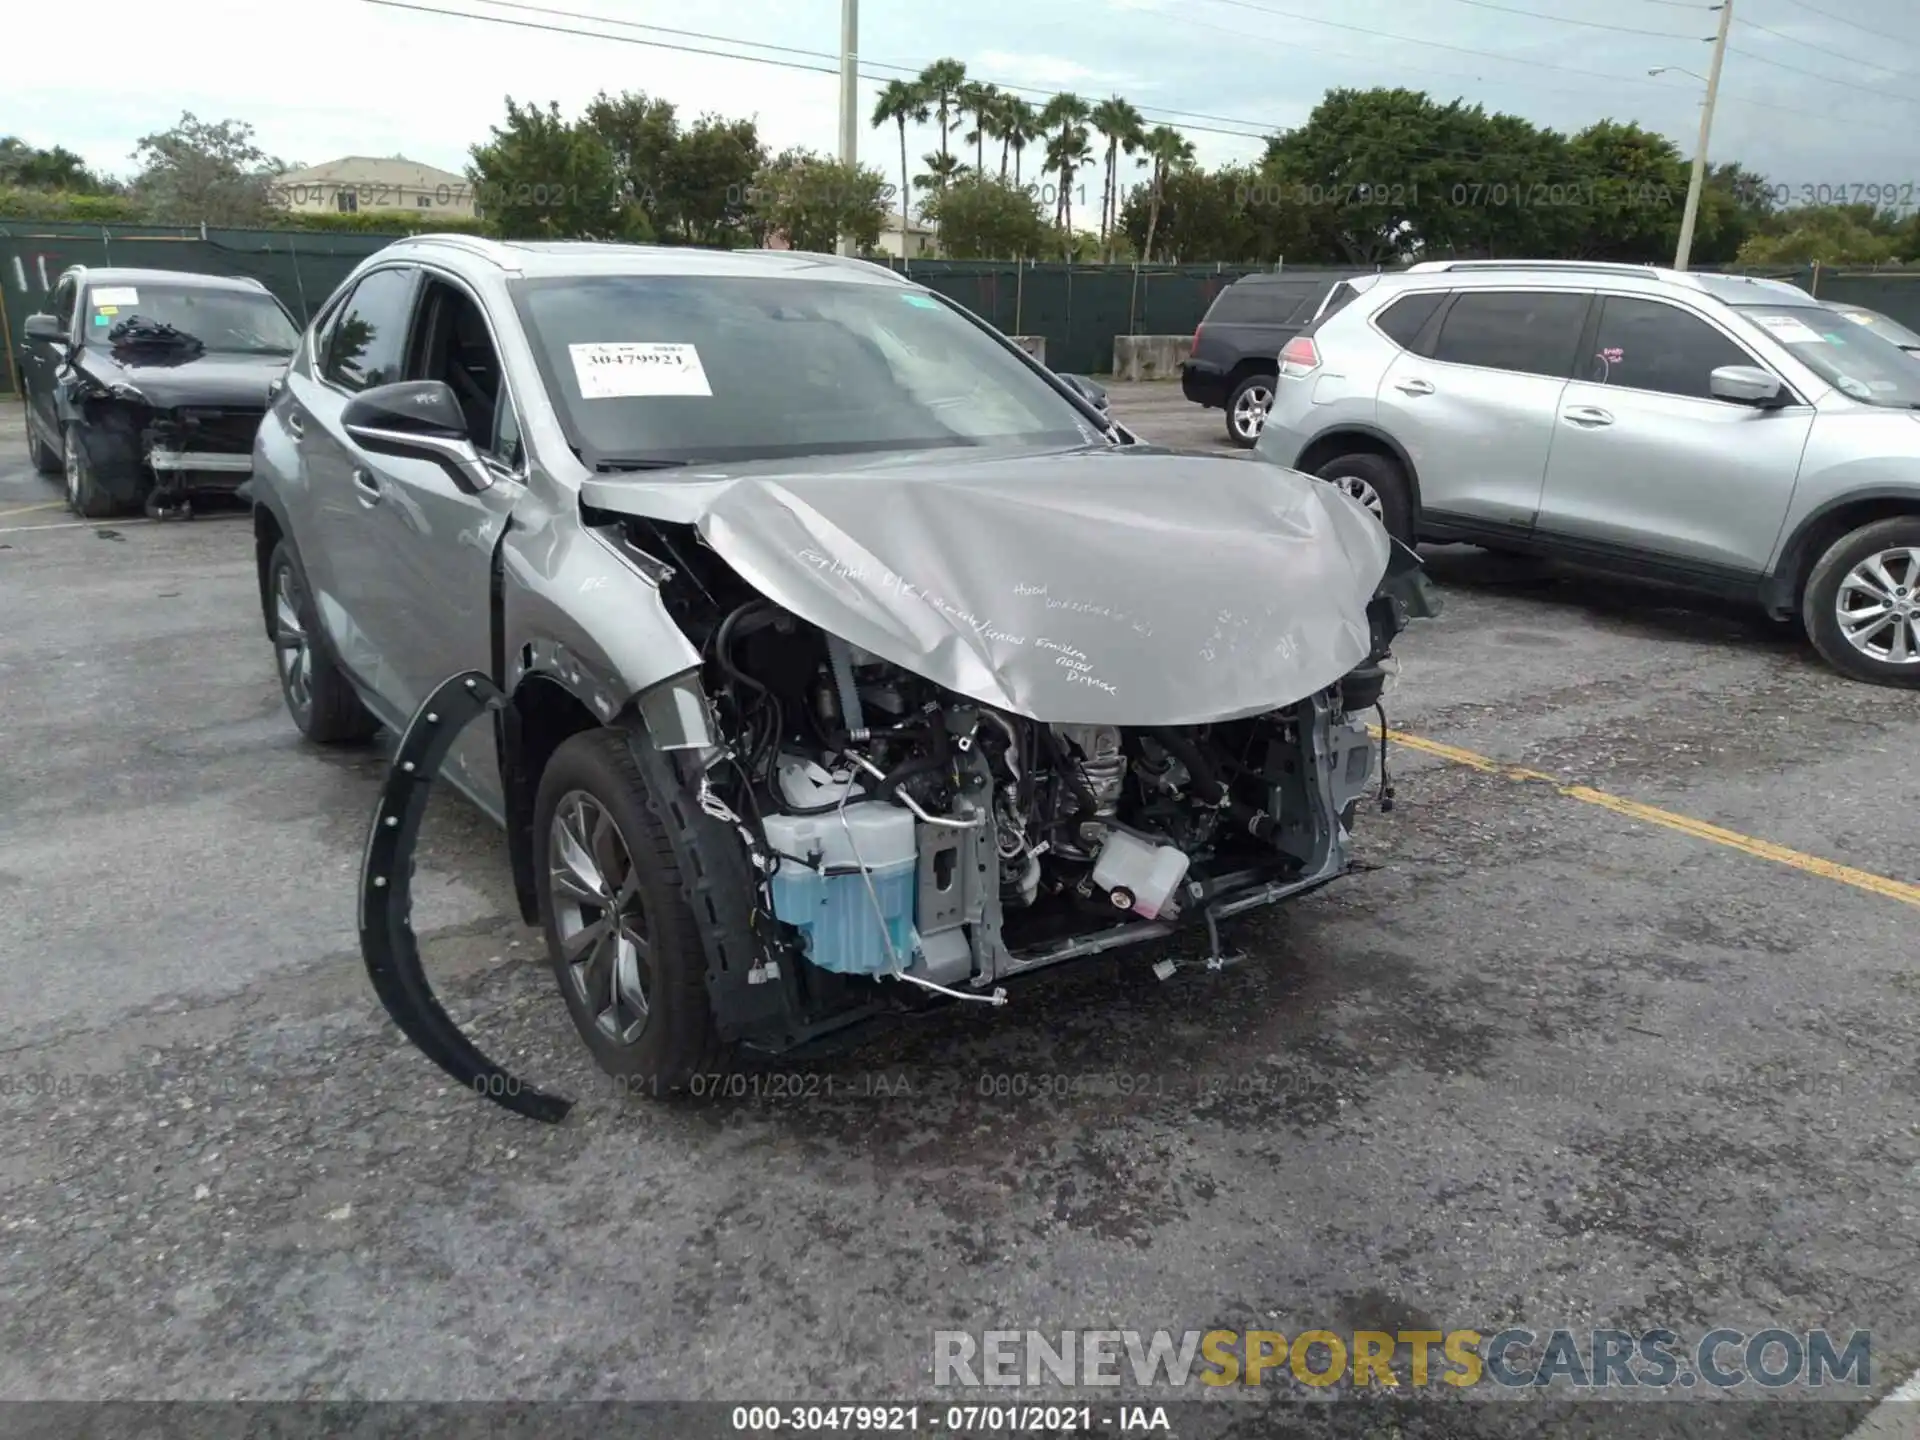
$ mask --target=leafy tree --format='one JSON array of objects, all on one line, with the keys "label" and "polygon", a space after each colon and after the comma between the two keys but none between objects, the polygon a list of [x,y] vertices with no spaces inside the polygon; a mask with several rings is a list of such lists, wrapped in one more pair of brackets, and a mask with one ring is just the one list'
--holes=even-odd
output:
[{"label": "leafy tree", "polygon": [[928,218],[937,225],[942,257],[958,259],[1012,259],[1055,253],[1057,238],[1032,191],[1002,177],[976,174],[963,175],[930,199],[925,208]]},{"label": "leafy tree", "polygon": [[890,122],[896,124],[899,141],[901,182],[899,192],[901,219],[902,255],[906,255],[910,223],[909,208],[912,190],[906,138],[908,124],[924,124],[930,117],[930,108],[924,94],[916,83],[897,79],[888,82],[879,95],[870,123],[876,129]]},{"label": "leafy tree", "polygon": [[676,230],[684,225],[668,168],[681,136],[675,105],[637,92],[624,92],[615,98],[601,91],[584,111],[584,123],[605,145],[613,157],[617,187],[624,203],[644,213],[655,231]]},{"label": "leafy tree", "polygon": [[644,211],[628,203],[621,190],[614,153],[589,125],[567,121],[552,101],[544,111],[535,105],[520,106],[508,97],[506,125],[491,127],[492,141],[471,148],[468,174],[490,227],[507,238],[644,238],[651,233]]},{"label": "leafy tree", "polygon": [[1105,171],[1099,232],[1104,254],[1110,254],[1108,239],[1117,225],[1120,195],[1118,173],[1119,158],[1122,152],[1131,157],[1137,153],[1145,133],[1144,119],[1137,108],[1120,96],[1115,95],[1093,107],[1090,116],[1091,125],[1105,140]]},{"label": "leafy tree", "polygon": [[1060,176],[1055,220],[1066,230],[1072,230],[1071,200],[1074,175],[1093,158],[1087,126],[1091,111],[1085,100],[1069,91],[1054,96],[1043,108],[1039,117],[1039,128],[1047,137],[1046,171]]},{"label": "leafy tree", "polygon": [[764,164],[754,179],[751,198],[752,213],[769,234],[782,234],[793,249],[830,253],[845,236],[860,250],[874,249],[887,211],[886,182],[882,172],[867,166],[849,166],[800,148],[791,148]]},{"label": "leafy tree", "polygon": [[141,137],[131,157],[140,168],[132,184],[133,193],[143,202],[151,219],[159,222],[242,227],[266,225],[275,215],[269,188],[272,178],[290,168],[255,144],[252,126],[234,120],[203,121],[186,111],[171,129]]},{"label": "leafy tree", "polygon": [[731,120],[709,113],[681,133],[666,161],[664,191],[676,214],[676,227],[682,239],[695,244],[732,246],[749,238],[749,190],[767,156],[753,120]]},{"label": "leafy tree", "polygon": [[950,155],[949,136],[964,111],[962,92],[968,81],[964,64],[957,59],[943,58],[932,63],[922,71],[916,82],[930,106],[940,134],[939,154],[943,164],[929,172],[937,177],[950,177],[955,171],[944,163]]},{"label": "leafy tree", "polygon": [[1579,258],[1668,264],[1675,254],[1689,180],[1689,165],[1672,141],[1635,125],[1603,120],[1580,131],[1568,143],[1569,157],[1592,199],[1586,219],[1585,236],[1570,253]]},{"label": "leafy tree", "polygon": [[0,136],[0,187],[60,192],[72,195],[100,195],[112,192],[109,183],[89,169],[80,156],[59,146],[43,149],[32,146],[14,136]]},{"label": "leafy tree", "polygon": [[1738,251],[1738,264],[1752,266],[1875,264],[1891,263],[1905,258],[1912,226],[1869,205],[1802,206],[1773,216],[1766,232],[1748,239]]},{"label": "leafy tree", "polygon": [[59,190],[0,186],[0,219],[25,219],[103,224],[138,222],[147,219],[145,205],[127,195],[78,193]]}]

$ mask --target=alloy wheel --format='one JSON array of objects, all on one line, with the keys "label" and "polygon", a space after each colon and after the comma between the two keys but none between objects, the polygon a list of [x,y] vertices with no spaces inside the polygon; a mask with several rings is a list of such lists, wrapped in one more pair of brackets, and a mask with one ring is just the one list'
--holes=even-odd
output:
[{"label": "alloy wheel", "polygon": [[289,706],[303,719],[312,708],[312,645],[302,620],[301,589],[290,565],[282,564],[274,576],[274,604],[276,657]]},{"label": "alloy wheel", "polygon": [[1235,404],[1234,413],[1235,430],[1244,438],[1257,439],[1262,433],[1265,419],[1274,397],[1271,390],[1261,386],[1252,386],[1242,392]]},{"label": "alloy wheel", "polygon": [[1330,477],[1328,482],[1344,493],[1364,506],[1378,519],[1385,523],[1384,505],[1378,493],[1368,481],[1356,475]]},{"label": "alloy wheel", "polygon": [[1842,635],[1856,650],[1876,662],[1904,666],[1920,666],[1920,547],[1897,547],[1868,556],[1851,568],[1839,584],[1835,601],[1836,618]]},{"label": "alloy wheel", "polygon": [[566,974],[576,996],[602,1033],[617,1043],[630,1044],[644,1032],[649,1012],[648,988],[650,981],[648,929],[638,889],[638,872],[625,837],[603,804],[588,792],[573,789],[561,798],[550,825],[548,865],[553,916]]}]

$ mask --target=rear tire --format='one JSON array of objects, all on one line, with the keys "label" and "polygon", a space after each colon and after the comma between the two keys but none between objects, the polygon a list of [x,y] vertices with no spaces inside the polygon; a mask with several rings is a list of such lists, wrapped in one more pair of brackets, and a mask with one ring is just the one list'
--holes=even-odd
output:
[{"label": "rear tire", "polygon": [[1840,538],[1824,552],[1809,574],[1802,604],[1802,620],[1814,648],[1829,665],[1850,678],[1880,685],[1920,688],[1920,515],[1895,517],[1863,526]]},{"label": "rear tire", "polygon": [[283,699],[296,726],[309,741],[324,745],[365,742],[379,727],[329,653],[304,574],[289,540],[282,539],[275,545],[268,562],[268,598],[274,614],[276,668],[280,676]]},{"label": "rear tire", "polygon": [[64,430],[64,454],[62,458],[68,508],[75,514],[85,519],[102,519],[112,517],[118,509],[118,503],[100,484],[94,472],[80,425],[70,423]]},{"label": "rear tire", "polygon": [[1409,546],[1414,544],[1410,487],[1404,472],[1397,462],[1385,456],[1370,452],[1353,452],[1333,459],[1320,466],[1316,474],[1364,505],[1379,518],[1390,535]]},{"label": "rear tire", "polygon": [[61,455],[42,442],[29,421],[27,428],[27,442],[30,461],[37,473],[44,475],[60,475],[63,471],[63,460]]},{"label": "rear tire", "polygon": [[669,797],[656,794],[621,732],[603,728],[575,734],[558,747],[541,775],[533,811],[533,862],[539,912],[555,977],[578,1032],[599,1067],[631,1092],[655,1098],[684,1091],[699,1078],[726,1071],[732,1050],[718,1038],[707,989],[705,951],[696,917],[687,900],[675,842],[663,818]]},{"label": "rear tire", "polygon": [[1240,380],[1229,393],[1225,407],[1225,422],[1227,437],[1231,443],[1241,448],[1252,448],[1257,444],[1274,397],[1276,376],[1255,373]]}]

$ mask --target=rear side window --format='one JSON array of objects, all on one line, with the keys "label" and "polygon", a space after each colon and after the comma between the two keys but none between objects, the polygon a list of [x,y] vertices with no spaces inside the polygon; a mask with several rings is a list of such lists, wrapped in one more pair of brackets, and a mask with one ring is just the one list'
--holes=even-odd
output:
[{"label": "rear side window", "polygon": [[1305,322],[1319,302],[1321,292],[1290,284],[1259,283],[1253,284],[1242,282],[1230,286],[1220,294],[1207,318],[1208,323],[1281,325]]},{"label": "rear side window", "polygon": [[1754,358],[1705,321],[1677,307],[1654,300],[1613,296],[1604,299],[1594,352],[1585,378],[1595,383],[1701,399],[1711,399],[1710,378],[1713,369],[1725,366],[1753,366]]},{"label": "rear side window", "polygon": [[1433,359],[1444,362],[1556,378],[1569,378],[1590,298],[1584,293],[1541,291],[1468,291],[1459,293],[1441,325]]},{"label": "rear side window", "polygon": [[1423,329],[1433,317],[1446,297],[1446,291],[1432,291],[1405,295],[1389,304],[1374,322],[1378,329],[1403,349],[1411,349]]},{"label": "rear side window", "polygon": [[354,393],[402,379],[409,326],[418,273],[409,269],[387,269],[372,272],[359,281],[328,331],[322,368],[323,379]]}]

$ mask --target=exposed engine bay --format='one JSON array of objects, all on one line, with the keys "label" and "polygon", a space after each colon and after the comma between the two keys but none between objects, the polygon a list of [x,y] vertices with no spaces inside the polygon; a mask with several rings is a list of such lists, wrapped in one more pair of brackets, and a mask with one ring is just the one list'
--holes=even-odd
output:
[{"label": "exposed engine bay", "polygon": [[662,586],[678,624],[699,647],[725,753],[711,758],[700,786],[701,807],[737,832],[758,877],[756,982],[797,985],[804,1010],[829,995],[854,1000],[842,981],[888,978],[967,999],[997,998],[995,982],[1024,970],[1160,935],[1317,884],[1344,871],[1346,831],[1372,774],[1373,743],[1357,714],[1376,705],[1386,680],[1388,626],[1373,658],[1340,684],[1279,711],[1204,726],[1160,727],[1045,723],[959,695],[825,632],[758,594],[688,533],[634,520],[625,529],[634,549],[671,558],[676,574]]}]

